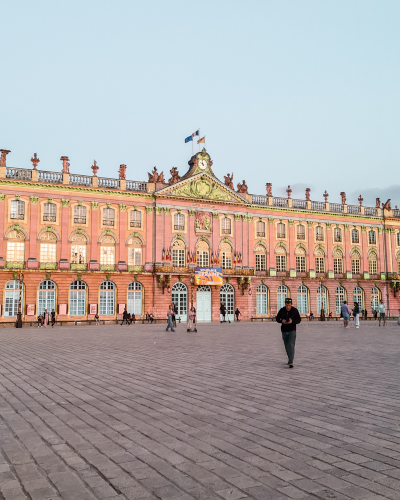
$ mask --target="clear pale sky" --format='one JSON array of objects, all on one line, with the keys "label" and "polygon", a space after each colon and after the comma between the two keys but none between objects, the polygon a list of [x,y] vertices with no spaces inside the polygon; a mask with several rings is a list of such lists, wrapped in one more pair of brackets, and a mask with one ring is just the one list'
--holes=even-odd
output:
[{"label": "clear pale sky", "polygon": [[72,173],[92,174],[90,167],[97,159],[100,176],[116,177],[120,163],[127,164],[127,179],[147,181],[147,173],[155,166],[169,178],[169,170],[175,165],[183,175],[191,155],[191,144],[185,144],[184,139],[199,127],[214,163],[214,171],[219,178],[233,171],[235,184],[245,178],[252,194],[265,194],[265,182],[273,182],[273,195],[282,195],[290,183],[295,198],[304,198],[304,188],[311,187],[311,199],[323,200],[322,193],[327,189],[330,202],[340,202],[340,190],[348,192],[348,202],[357,203],[358,194],[363,194],[365,204],[375,205],[375,196],[391,197],[393,206],[400,203],[400,181],[398,177],[400,161],[400,2],[387,0],[302,0],[182,1],[124,0],[12,1],[3,2],[0,34],[1,62],[0,99],[0,148],[12,150],[7,160],[8,166],[31,168],[30,158],[36,151],[41,161],[38,168],[51,171],[61,171],[60,155],[69,155]]}]

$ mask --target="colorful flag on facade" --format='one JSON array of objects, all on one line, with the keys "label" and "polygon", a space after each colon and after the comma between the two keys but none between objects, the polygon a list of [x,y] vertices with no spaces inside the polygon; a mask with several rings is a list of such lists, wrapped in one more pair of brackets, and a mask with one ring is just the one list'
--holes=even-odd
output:
[{"label": "colorful flag on facade", "polygon": [[204,143],[205,143],[205,135],[204,137],[198,140],[197,143],[197,144]]}]

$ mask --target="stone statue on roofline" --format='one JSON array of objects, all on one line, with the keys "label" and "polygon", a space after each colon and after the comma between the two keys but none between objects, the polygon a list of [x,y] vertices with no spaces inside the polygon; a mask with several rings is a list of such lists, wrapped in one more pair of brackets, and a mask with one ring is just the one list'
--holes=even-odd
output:
[{"label": "stone statue on roofline", "polygon": [[342,201],[342,205],[345,205],[346,203],[346,194],[345,192],[341,192],[340,194]]},{"label": "stone statue on roofline", "polygon": [[162,172],[159,174],[156,167],[155,166],[152,172],[153,173],[148,173],[149,180],[148,181],[148,182],[155,183],[165,183],[164,179],[163,172]]},{"label": "stone statue on roofline", "polygon": [[125,174],[127,166],[123,164],[121,164],[118,172],[119,174],[119,179],[121,180],[125,180],[126,178],[126,174]]},{"label": "stone statue on roofline", "polygon": [[267,196],[270,197],[272,197],[272,183],[266,183]]},{"label": "stone statue on roofline", "polygon": [[243,184],[239,183],[237,185],[237,192],[243,194],[248,194],[248,188],[244,179],[242,183]]},{"label": "stone statue on roofline", "polygon": [[381,205],[380,198],[376,198],[376,208],[380,208]]},{"label": "stone statue on roofline", "polygon": [[233,179],[233,173],[230,175],[228,172],[227,176],[224,176],[224,181],[226,186],[233,190],[234,190]]},{"label": "stone statue on roofline", "polygon": [[179,170],[175,167],[172,167],[172,168],[170,171],[171,176],[168,182],[169,185],[175,184],[175,183],[179,182],[181,178],[180,177],[178,171]]}]

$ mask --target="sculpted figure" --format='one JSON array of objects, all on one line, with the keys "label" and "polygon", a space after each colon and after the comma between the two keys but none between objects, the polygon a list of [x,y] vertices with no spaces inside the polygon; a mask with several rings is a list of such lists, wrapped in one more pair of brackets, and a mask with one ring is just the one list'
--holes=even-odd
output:
[{"label": "sculpted figure", "polygon": [[204,229],[206,230],[210,230],[211,228],[211,223],[209,217],[205,216],[204,217]]},{"label": "sculpted figure", "polygon": [[170,186],[171,185],[174,184],[180,181],[180,179],[181,179],[179,175],[178,170],[176,167],[173,167],[170,171],[171,177],[168,182]]},{"label": "sculpted figure", "polygon": [[306,200],[309,201],[310,201],[310,188],[306,188],[305,193],[306,191]]},{"label": "sculpted figure", "polygon": [[387,210],[391,210],[391,199],[388,199],[386,203],[382,203],[382,208]]},{"label": "sculpted figure", "polygon": [[342,199],[342,203],[343,205],[346,204],[346,194],[345,192],[341,192],[340,194]]},{"label": "sculpted figure", "polygon": [[126,165],[122,165],[124,164],[120,165],[119,174],[119,179],[125,180],[126,178],[125,172],[126,170]]},{"label": "sculpted figure", "polygon": [[380,208],[380,198],[376,198],[376,208]]},{"label": "sculpted figure", "polygon": [[164,182],[163,172],[160,173],[160,175],[157,171],[157,167],[154,167],[152,173],[148,173],[149,179],[148,183],[149,182],[154,183],[164,183],[165,181]]},{"label": "sculpted figure", "polygon": [[267,192],[267,196],[271,197],[272,195],[272,183],[267,183],[266,186]]},{"label": "sculpted figure", "polygon": [[248,188],[244,179],[241,185],[239,182],[237,185],[237,192],[240,193],[244,194],[248,194]]},{"label": "sculpted figure", "polygon": [[69,173],[69,165],[70,167],[69,158],[67,156],[63,156],[59,159],[62,161],[63,165],[62,173]]},{"label": "sculpted figure", "polygon": [[234,190],[233,179],[233,173],[230,175],[228,172],[227,176],[224,176],[225,185],[231,189]]},{"label": "sculpted figure", "polygon": [[10,150],[5,150],[1,149],[0,151],[1,153],[0,162],[0,166],[6,167],[6,157],[9,152],[10,154]]}]

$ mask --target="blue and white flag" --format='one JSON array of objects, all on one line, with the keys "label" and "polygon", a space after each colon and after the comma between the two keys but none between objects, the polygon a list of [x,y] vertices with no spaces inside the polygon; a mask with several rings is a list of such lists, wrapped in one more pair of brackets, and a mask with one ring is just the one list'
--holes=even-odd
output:
[{"label": "blue and white flag", "polygon": [[192,141],[195,136],[199,136],[200,135],[200,131],[199,129],[190,136],[185,139],[185,143]]}]

